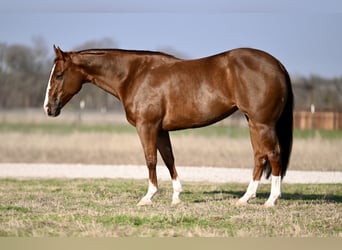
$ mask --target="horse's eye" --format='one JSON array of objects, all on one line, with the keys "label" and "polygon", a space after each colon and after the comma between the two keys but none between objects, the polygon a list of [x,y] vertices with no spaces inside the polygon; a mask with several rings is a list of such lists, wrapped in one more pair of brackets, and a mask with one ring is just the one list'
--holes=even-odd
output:
[{"label": "horse's eye", "polygon": [[58,73],[56,76],[56,80],[62,80],[63,78],[63,73]]}]

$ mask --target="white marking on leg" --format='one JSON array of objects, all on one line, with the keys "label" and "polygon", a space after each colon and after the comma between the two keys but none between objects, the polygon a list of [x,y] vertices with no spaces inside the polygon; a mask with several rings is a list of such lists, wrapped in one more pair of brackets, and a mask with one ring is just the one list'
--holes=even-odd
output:
[{"label": "white marking on leg", "polygon": [[252,179],[249,184],[245,194],[239,199],[237,203],[238,205],[242,205],[247,204],[250,199],[256,197],[256,193],[259,183],[259,181],[255,180]]},{"label": "white marking on leg", "polygon": [[178,177],[174,180],[172,180],[173,190],[172,203],[170,204],[174,205],[179,204],[181,201],[179,197],[180,193],[181,193],[182,189],[181,183]]},{"label": "white marking on leg", "polygon": [[281,196],[281,177],[279,176],[273,176],[272,174],[271,185],[271,191],[270,195],[268,199],[264,205],[266,207],[271,207],[275,205],[275,200],[276,202],[277,198]]},{"label": "white marking on leg", "polygon": [[149,182],[148,190],[146,194],[143,198],[142,198],[138,204],[138,206],[148,205],[152,204],[152,201],[151,200],[153,196],[154,196],[157,191],[157,187],[150,181]]},{"label": "white marking on leg", "polygon": [[53,73],[55,69],[56,64],[54,64],[51,71],[48,83],[48,86],[47,86],[45,98],[43,106],[46,114],[47,114],[47,107],[49,99],[49,92],[51,88],[51,81]]}]

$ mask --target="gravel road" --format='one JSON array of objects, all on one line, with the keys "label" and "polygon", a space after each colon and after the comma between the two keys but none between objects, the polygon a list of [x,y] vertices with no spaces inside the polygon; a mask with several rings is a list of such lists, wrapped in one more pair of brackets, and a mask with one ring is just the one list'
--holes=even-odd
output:
[{"label": "gravel road", "polygon": [[[17,178],[21,179],[34,178],[111,178],[134,179],[148,179],[148,172],[146,166],[132,165],[93,165],[71,164],[37,164],[15,163],[2,163],[0,166],[0,178]],[[208,182],[227,183],[231,182],[242,183],[248,183],[251,177],[252,169],[224,168],[204,167],[186,167],[178,166],[177,168],[181,181],[197,182]],[[331,172],[311,171],[289,171],[284,179],[284,183],[342,183],[342,171]],[[169,173],[165,166],[157,166],[158,180],[170,180]]]}]

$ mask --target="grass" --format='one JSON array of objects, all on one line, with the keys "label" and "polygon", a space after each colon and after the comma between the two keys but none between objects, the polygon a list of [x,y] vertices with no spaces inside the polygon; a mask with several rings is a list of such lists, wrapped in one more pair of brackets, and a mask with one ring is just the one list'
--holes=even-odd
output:
[{"label": "grass", "polygon": [[[131,164],[144,165],[145,163],[142,147],[134,127],[127,124],[123,125],[73,124],[69,123],[61,124],[12,122],[1,122],[0,127],[0,162],[47,163],[72,163],[95,164]],[[228,127],[221,125],[217,125],[204,128],[172,132],[171,139],[177,166],[209,166],[235,168],[253,168],[253,153],[247,128]],[[295,131],[295,136],[289,170],[312,170],[341,171],[342,159],[340,152],[342,145],[342,131]],[[159,164],[163,161],[159,158]]]},{"label": "grass", "polygon": [[275,236],[288,237],[321,237],[342,236],[341,220],[342,184],[320,185],[283,185],[283,196],[275,208],[265,209],[261,206],[267,198],[270,186],[265,184],[260,187],[259,196],[251,202],[248,206],[240,207],[235,206],[236,199],[242,195],[247,185],[232,184],[185,183],[183,192],[181,196],[183,203],[176,207],[170,207],[170,201],[172,193],[171,182],[160,182],[160,191],[154,199],[154,204],[150,207],[137,207],[136,204],[146,191],[146,181],[117,180],[104,179],[100,180],[85,179],[67,180],[22,180],[2,179],[0,183],[0,236],[18,236],[22,237],[41,236],[103,237],[112,236],[140,236],[155,237],[181,236],[190,237],[194,236],[217,237],[237,236],[242,237],[271,237]]},{"label": "grass", "polygon": [[[28,123],[4,122],[0,124],[0,133],[16,132],[23,133],[50,133],[57,134],[84,133],[94,132],[111,133],[137,133],[134,127],[128,124],[106,124],[102,125],[96,124],[77,124],[67,123],[63,124],[57,123]],[[175,135],[190,135],[213,136],[226,136],[234,138],[245,137],[249,136],[248,128],[229,127],[221,125],[216,125],[218,126],[213,126],[195,129],[191,129],[179,131],[171,132]]]},{"label": "grass", "polygon": [[[283,185],[283,195],[275,208],[265,210],[262,206],[269,194],[270,185],[262,185],[259,190],[257,199],[252,200],[248,207],[235,207],[236,201],[246,189],[246,185],[235,184],[183,183],[184,191],[181,195],[183,203],[175,208],[170,206],[172,188],[170,182],[161,182],[159,191],[151,207],[137,207],[136,204],[146,191],[147,185],[146,181],[113,180],[59,180],[22,180],[0,179],[0,236],[18,236],[22,237],[41,236],[103,237],[112,236],[184,236],[227,237],[232,236],[245,237],[336,237],[342,237],[341,217],[342,199],[342,184],[320,185]],[[44,162],[112,164],[144,164],[142,149],[134,127],[127,124],[122,125],[98,124],[94,122],[90,124],[9,121],[3,120],[0,124],[0,162]],[[179,131],[171,133],[177,165],[205,165],[227,167],[252,167],[253,161],[248,129],[216,125],[199,129]],[[342,146],[342,131],[329,131],[295,130],[293,152],[289,169],[341,171],[342,157],[339,151]]]},{"label": "grass", "polygon": [[10,123],[4,122],[6,123],[0,123],[0,133],[16,132],[23,133],[43,133],[64,134],[68,134],[77,132],[82,133],[96,132],[115,133],[133,133],[136,131],[134,127],[127,124],[127,125],[118,124],[112,125],[104,124],[106,125],[82,124],[74,124],[68,123],[64,124],[52,123]]},{"label": "grass", "polygon": [[[136,133],[135,128],[127,123],[128,124],[97,124],[59,123],[48,123],[44,122],[42,123],[12,122],[0,122],[0,133],[16,132],[21,133],[48,133],[59,134],[82,133],[87,133],[91,132],[96,133],[115,133],[119,134],[130,133]],[[189,129],[171,132],[173,135],[180,136],[189,135],[209,137],[216,137],[243,138],[249,137],[249,131],[247,127],[243,127],[227,126],[218,124],[206,127],[193,129]],[[294,132],[294,139],[305,139],[318,137],[323,139],[334,140],[338,140],[342,138],[342,130],[312,130],[308,129],[304,130],[295,129]]]}]

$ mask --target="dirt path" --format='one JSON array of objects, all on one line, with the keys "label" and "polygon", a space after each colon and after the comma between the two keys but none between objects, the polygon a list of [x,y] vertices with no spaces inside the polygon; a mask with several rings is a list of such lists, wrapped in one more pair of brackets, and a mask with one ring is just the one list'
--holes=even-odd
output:
[{"label": "dirt path", "polygon": [[[148,174],[146,166],[132,165],[93,165],[71,164],[48,164],[2,163],[0,166],[0,178],[112,178],[135,179],[147,179]],[[227,182],[248,183],[251,177],[252,169],[224,168],[202,167],[180,167],[177,168],[182,181],[209,182],[214,182],[223,183]],[[342,172],[300,171],[289,171],[284,179],[284,183],[342,183]],[[170,180],[167,169],[163,166],[157,166],[158,180]]]}]

